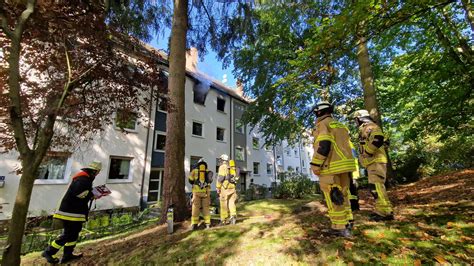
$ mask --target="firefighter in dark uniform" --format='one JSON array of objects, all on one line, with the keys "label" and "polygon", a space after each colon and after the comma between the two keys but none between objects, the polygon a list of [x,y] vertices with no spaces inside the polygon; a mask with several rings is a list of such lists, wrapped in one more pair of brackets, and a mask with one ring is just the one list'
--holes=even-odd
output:
[{"label": "firefighter in dark uniform", "polygon": [[[89,211],[89,202],[95,198],[92,192],[94,179],[101,170],[101,163],[94,161],[71,178],[73,179],[61,201],[60,206],[53,216],[53,218],[61,221],[64,229],[62,234],[52,241],[48,247],[43,251],[42,256],[50,263],[65,263],[82,257],[82,254],[72,254],[75,247],[84,222],[86,221]],[[56,255],[56,253],[63,247],[63,256],[61,262]]]}]

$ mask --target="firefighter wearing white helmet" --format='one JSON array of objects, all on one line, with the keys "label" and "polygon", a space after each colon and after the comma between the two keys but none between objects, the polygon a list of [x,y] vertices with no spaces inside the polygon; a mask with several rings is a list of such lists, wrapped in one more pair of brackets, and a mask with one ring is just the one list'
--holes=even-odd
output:
[{"label": "firefighter wearing white helmet", "polygon": [[220,205],[220,210],[221,226],[229,222],[235,225],[236,221],[236,215],[237,215],[235,203],[237,199],[236,184],[239,178],[239,169],[235,165],[234,159],[229,161],[229,157],[227,154],[223,154],[220,156],[221,164],[218,170],[218,175],[216,187],[219,195]]},{"label": "firefighter wearing white helmet", "polygon": [[367,169],[370,192],[376,200],[375,213],[370,219],[377,221],[394,219],[392,206],[389,199],[385,188],[387,156],[384,148],[384,144],[388,143],[387,139],[382,130],[372,119],[368,111],[363,109],[355,112],[353,116],[359,129],[359,160],[363,167]]},{"label": "firefighter wearing white helmet", "polygon": [[356,164],[352,152],[348,128],[343,124],[336,120],[332,117],[333,107],[329,102],[321,102],[315,107],[314,112],[317,116],[316,127],[314,131],[314,154],[311,163],[311,168],[314,174],[318,175],[320,180],[320,186],[325,198],[328,208],[328,213],[332,226],[332,234],[337,236],[350,237],[352,228],[350,222],[353,218],[348,196],[349,186],[349,174],[356,170]]}]

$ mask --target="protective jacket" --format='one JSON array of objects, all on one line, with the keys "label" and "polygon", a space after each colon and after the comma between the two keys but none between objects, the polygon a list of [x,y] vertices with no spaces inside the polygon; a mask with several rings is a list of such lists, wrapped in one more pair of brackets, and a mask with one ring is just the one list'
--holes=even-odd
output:
[{"label": "protective jacket", "polygon": [[381,163],[387,163],[387,158],[386,153],[384,147],[384,143],[386,142],[386,138],[380,127],[375,123],[371,121],[365,121],[359,128],[360,161],[360,162],[364,168],[371,164],[376,162]]},{"label": "protective jacket", "polygon": [[217,184],[216,185],[217,189],[221,189],[222,187],[226,189],[236,188],[236,182],[238,181],[239,177],[239,169],[235,166],[235,162],[231,159],[228,166],[228,164],[223,164],[219,167],[218,174]]},{"label": "protective jacket", "polygon": [[93,182],[94,178],[90,176],[87,172],[81,171],[74,176],[72,181],[61,202],[59,208],[53,216],[53,218],[70,221],[77,221],[82,222],[86,221],[89,211],[89,201],[93,198],[92,187]]},{"label": "protective jacket", "polygon": [[192,192],[202,192],[206,193],[210,188],[212,181],[212,172],[209,171],[205,162],[203,162],[198,164],[196,168],[192,170],[190,176],[189,175],[188,180],[192,186]]},{"label": "protective jacket", "polygon": [[320,168],[321,175],[330,175],[356,171],[356,164],[352,153],[348,127],[333,119],[330,113],[317,119],[316,128],[314,134],[314,148],[315,152],[312,159],[311,164],[314,167]]}]

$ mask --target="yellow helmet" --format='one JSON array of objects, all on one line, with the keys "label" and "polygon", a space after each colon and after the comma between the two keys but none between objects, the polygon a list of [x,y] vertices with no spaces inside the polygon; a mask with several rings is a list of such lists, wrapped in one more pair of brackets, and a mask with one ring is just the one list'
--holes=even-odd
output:
[{"label": "yellow helmet", "polygon": [[99,171],[101,171],[102,166],[101,162],[95,161],[91,162],[88,166],[84,167],[84,169],[89,169]]}]

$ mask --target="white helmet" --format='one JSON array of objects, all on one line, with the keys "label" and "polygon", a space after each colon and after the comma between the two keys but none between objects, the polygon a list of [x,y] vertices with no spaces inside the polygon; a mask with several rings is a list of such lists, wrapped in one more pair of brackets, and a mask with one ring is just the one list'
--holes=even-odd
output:
[{"label": "white helmet", "polygon": [[353,117],[356,118],[366,117],[370,117],[370,115],[368,111],[364,109],[360,109],[362,110],[359,110],[355,112],[354,111]]},{"label": "white helmet", "polygon": [[224,161],[228,161],[229,160],[229,156],[226,154],[222,154],[220,157],[220,159]]},{"label": "white helmet", "polygon": [[319,111],[332,107],[332,106],[329,102],[325,101],[323,101],[319,102],[315,107],[314,110],[315,112]]}]

